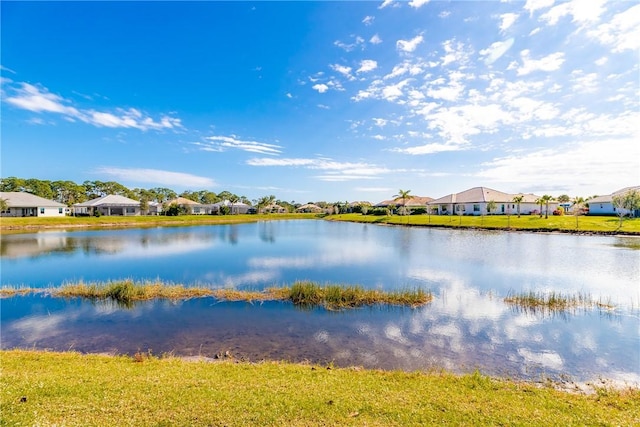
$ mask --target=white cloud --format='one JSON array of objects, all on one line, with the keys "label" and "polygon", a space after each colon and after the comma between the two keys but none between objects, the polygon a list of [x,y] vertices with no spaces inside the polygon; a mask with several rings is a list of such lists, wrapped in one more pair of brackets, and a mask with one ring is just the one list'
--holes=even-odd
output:
[{"label": "white cloud", "polygon": [[216,183],[212,179],[184,173],[153,169],[135,168],[126,168],[102,167],[95,170],[95,173],[102,174],[110,176],[119,181],[151,183],[157,185],[177,186],[195,188],[208,188],[215,187]]},{"label": "white cloud", "polygon": [[390,150],[397,152],[405,154],[414,155],[423,155],[434,154],[442,152],[458,151],[466,148],[463,145],[457,144],[433,143],[423,145],[405,148],[397,148]]},{"label": "white cloud", "polygon": [[595,64],[599,66],[603,66],[604,65],[608,62],[608,58],[605,56],[602,57],[595,61]]},{"label": "white cloud", "polygon": [[487,66],[492,64],[501,57],[512,47],[514,42],[514,38],[509,38],[509,39],[492,43],[488,48],[480,51],[479,54],[487,57],[483,60]]},{"label": "white cloud", "polygon": [[373,164],[361,162],[340,162],[327,158],[318,158],[253,158],[248,160],[247,164],[252,166],[289,167],[303,167],[310,170],[319,170],[324,171],[324,174],[315,176],[318,180],[338,182],[351,180],[370,179],[378,179],[380,174],[393,172],[388,169],[379,167]]},{"label": "white cloud", "polygon": [[441,58],[443,67],[451,63],[456,62],[463,64],[467,62],[469,55],[465,48],[464,44],[460,42],[457,42],[453,39],[443,42],[443,48],[445,55]]},{"label": "white cloud", "polygon": [[612,47],[613,52],[622,52],[628,50],[637,52],[640,47],[640,4],[634,6],[623,12],[617,14],[612,18],[610,22],[602,24],[587,33],[591,37],[597,40],[603,45],[607,45]]},{"label": "white cloud", "polygon": [[374,70],[376,69],[378,65],[376,61],[374,60],[362,60],[360,63],[360,67],[357,71],[357,73],[369,72]]},{"label": "white cloud", "polygon": [[571,0],[571,1],[560,3],[541,16],[541,19],[546,21],[550,25],[556,25],[561,18],[570,15],[573,17],[572,21],[582,25],[591,22],[597,22],[600,16],[604,11],[604,4],[607,0],[591,0],[587,1],[579,0]]},{"label": "white cloud", "polygon": [[554,0],[527,0],[524,7],[525,10],[529,11],[530,15],[533,14],[534,11],[550,7],[554,4]]},{"label": "white cloud", "polygon": [[19,108],[38,113],[53,113],[62,114],[67,120],[72,121],[78,120],[99,127],[122,128],[134,128],[145,131],[150,129],[157,130],[182,128],[181,120],[166,115],[161,117],[160,121],[156,121],[135,108],[123,109],[118,108],[115,113],[90,110],[83,110],[67,105],[70,101],[50,92],[45,88],[26,83],[22,83],[19,88],[14,88],[15,95],[5,98],[5,101]]},{"label": "white cloud", "polygon": [[359,47],[362,48],[365,42],[365,41],[362,37],[358,36],[352,36],[353,40],[354,39],[352,43],[347,43],[340,41],[339,40],[334,42],[334,45],[348,52],[350,52],[354,50]]},{"label": "white cloud", "polygon": [[330,88],[325,84],[315,84],[312,88],[320,93],[324,93]]},{"label": "white cloud", "polygon": [[567,190],[579,191],[583,194],[607,194],[613,189],[631,185],[640,178],[638,171],[638,160],[640,156],[640,146],[637,142],[637,132],[634,137],[615,139],[603,139],[596,141],[577,142],[571,145],[552,149],[547,149],[498,158],[482,164],[482,170],[477,174],[479,178],[511,185],[515,188],[523,188],[540,187],[548,177],[553,177],[554,183],[558,183]]},{"label": "white cloud", "polygon": [[382,40],[378,34],[373,35],[369,41],[369,42],[373,44],[378,44],[382,43]]},{"label": "white cloud", "polygon": [[345,66],[338,64],[332,64],[331,63],[330,68],[346,77],[351,80],[355,78],[351,75],[352,68],[347,66]]},{"label": "white cloud", "polygon": [[5,101],[13,105],[26,110],[34,112],[49,112],[65,114],[71,116],[77,117],[80,113],[76,108],[65,105],[68,101],[64,99],[60,96],[49,92],[46,88],[42,88],[26,83],[22,83],[20,88],[15,89],[16,95],[6,98]]},{"label": "white cloud", "polygon": [[429,3],[430,0],[410,0],[408,4],[409,6],[417,9],[426,4]]},{"label": "white cloud", "polygon": [[501,15],[500,14],[501,23],[499,27],[502,32],[506,31],[509,28],[514,24],[517,19],[519,15],[515,13],[506,13]]},{"label": "white cloud", "polygon": [[395,7],[395,0],[384,0],[382,4],[378,7],[378,9],[382,9],[387,7],[391,5],[394,5]]},{"label": "white cloud", "polygon": [[424,39],[422,35],[419,35],[410,40],[398,40],[396,43],[396,48],[404,52],[412,52],[416,49],[419,44],[423,42]]},{"label": "white cloud", "polygon": [[373,24],[375,17],[373,16],[367,16],[362,20],[362,24],[363,23],[368,26]]},{"label": "white cloud", "polygon": [[281,153],[281,146],[253,141],[240,140],[233,136],[210,136],[205,138],[206,142],[202,143],[192,143],[197,146],[202,150],[207,151],[220,152],[229,149],[236,149],[248,152],[273,155],[277,155]]},{"label": "white cloud", "polygon": [[564,62],[564,53],[558,52],[549,55],[538,60],[531,59],[529,56],[530,52],[529,50],[523,50],[521,53],[521,57],[523,61],[522,66],[518,68],[517,73],[520,76],[529,74],[535,71],[554,71],[559,69]]}]

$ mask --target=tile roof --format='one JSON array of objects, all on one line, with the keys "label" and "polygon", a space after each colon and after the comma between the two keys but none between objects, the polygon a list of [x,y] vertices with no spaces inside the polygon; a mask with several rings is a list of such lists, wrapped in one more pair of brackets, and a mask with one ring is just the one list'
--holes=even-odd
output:
[{"label": "tile roof", "polygon": [[123,196],[117,195],[107,195],[102,197],[101,197],[84,202],[75,204],[72,206],[77,207],[95,207],[103,205],[135,206],[139,206],[140,202]]},{"label": "tile roof", "polygon": [[66,207],[66,205],[58,202],[47,199],[25,192],[0,192],[0,198],[6,200],[9,207]]}]

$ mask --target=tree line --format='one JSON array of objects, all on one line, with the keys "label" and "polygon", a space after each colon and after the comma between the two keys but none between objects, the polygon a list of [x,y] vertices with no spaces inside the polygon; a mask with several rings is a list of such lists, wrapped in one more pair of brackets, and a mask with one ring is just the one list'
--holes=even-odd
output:
[{"label": "tree line", "polygon": [[[243,203],[261,208],[271,205],[279,205],[291,213],[301,204],[292,201],[279,200],[273,195],[264,196],[258,199],[250,200],[244,196],[225,191],[217,193],[207,190],[200,190],[196,191],[188,190],[178,193],[170,188],[156,187],[147,189],[141,188],[130,189],[116,181],[93,181],[87,180],[80,184],[67,180],[43,180],[31,178],[6,177],[8,178],[0,178],[0,192],[25,192],[70,206],[90,200],[112,194],[119,195],[140,201],[144,205],[153,202],[164,203],[182,197],[203,204],[211,204],[227,200],[232,203]],[[333,206],[333,203],[321,202],[315,202],[318,206],[323,207]]]}]

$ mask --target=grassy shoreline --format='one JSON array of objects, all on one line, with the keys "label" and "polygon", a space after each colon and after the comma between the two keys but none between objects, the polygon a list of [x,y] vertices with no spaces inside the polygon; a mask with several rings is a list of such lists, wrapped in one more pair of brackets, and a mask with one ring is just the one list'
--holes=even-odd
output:
[{"label": "grassy shoreline", "polygon": [[575,217],[569,216],[551,216],[547,218],[531,215],[521,217],[500,215],[484,216],[443,216],[433,215],[397,216],[378,216],[355,214],[340,214],[326,217],[327,220],[373,224],[454,229],[487,230],[518,232],[551,232],[577,234],[615,235],[624,236],[640,236],[640,218],[625,219],[619,228],[619,218],[610,216],[579,216],[577,227]]},{"label": "grassy shoreline", "polygon": [[411,426],[441,424],[462,425],[633,425],[640,422],[640,389],[593,388],[591,393],[561,391],[551,383],[536,384],[490,378],[479,374],[455,375],[444,372],[419,372],[381,371],[276,362],[249,363],[188,361],[172,357],[85,355],[73,352],[61,353],[19,350],[0,351],[3,372],[0,378],[1,425],[76,425],[81,426],[122,425],[226,425],[301,426],[340,425]]},{"label": "grassy shoreline", "polygon": [[310,307],[320,306],[334,310],[383,304],[408,306],[413,308],[429,303],[433,298],[431,293],[420,288],[385,291],[364,288],[357,285],[319,284],[306,281],[297,281],[289,287],[273,287],[260,291],[246,291],[231,289],[217,289],[196,286],[192,287],[158,281],[148,281],[142,282],[126,279],[124,280],[95,283],[71,283],[54,288],[5,287],[0,289],[0,297],[8,297],[33,293],[45,293],[64,298],[79,297],[94,300],[111,300],[126,307],[133,306],[136,302],[154,299],[184,299],[204,297],[211,297],[228,301],[291,301],[295,306]]},{"label": "grassy shoreline", "polygon": [[190,215],[170,217],[160,216],[114,217],[80,217],[46,218],[41,217],[27,218],[19,218],[1,217],[0,222],[0,231],[5,234],[12,233],[30,232],[38,230],[73,228],[132,228],[234,224],[276,220],[307,219],[322,219],[337,221],[391,225],[460,229],[480,229],[504,231],[539,232],[556,232],[578,234],[593,234],[631,236],[640,236],[640,218],[625,219],[620,228],[618,218],[611,216],[582,216],[577,219],[572,216],[552,216],[546,218],[535,215],[524,215],[519,218],[515,215],[467,216],[448,216],[426,215],[404,216],[378,216],[355,214],[324,215],[320,214],[296,214],[231,215],[223,216],[199,215]]}]

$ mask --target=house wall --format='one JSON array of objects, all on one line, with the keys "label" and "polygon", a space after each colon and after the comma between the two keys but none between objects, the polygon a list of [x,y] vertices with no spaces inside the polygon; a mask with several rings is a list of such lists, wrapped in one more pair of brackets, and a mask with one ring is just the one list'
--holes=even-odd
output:
[{"label": "house wall", "polygon": [[617,214],[611,202],[604,202],[602,203],[589,203],[589,214],[592,215],[617,215]]},{"label": "house wall", "polygon": [[1,214],[1,216],[6,217],[28,217],[32,216],[43,217],[64,217],[66,214],[66,208],[62,207],[10,207],[8,211]]}]

